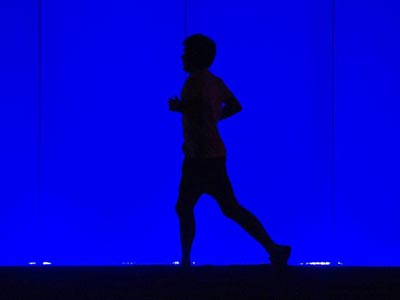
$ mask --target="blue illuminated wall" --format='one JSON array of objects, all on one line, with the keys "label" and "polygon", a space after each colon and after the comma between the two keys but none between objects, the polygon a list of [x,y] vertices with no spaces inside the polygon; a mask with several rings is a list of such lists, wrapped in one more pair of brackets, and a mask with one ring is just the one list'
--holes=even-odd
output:
[{"label": "blue illuminated wall", "polygon": [[335,82],[336,98],[335,117],[336,123],[335,129],[336,203],[335,212],[338,237],[338,249],[343,260],[358,264],[373,264],[400,265],[400,236],[398,231],[400,224],[398,214],[400,207],[400,159],[399,155],[400,151],[400,43],[400,3],[396,1],[353,1],[337,1],[336,36],[336,71]]},{"label": "blue illuminated wall", "polygon": [[18,1],[1,1],[0,6],[0,30],[1,34],[0,61],[0,134],[1,138],[0,157],[0,239],[1,247],[0,264],[23,264],[37,254],[37,245],[35,241],[38,235],[37,226],[38,216],[37,169],[38,93],[38,25],[37,2]]},{"label": "blue illuminated wall", "polygon": [[180,54],[183,35],[183,4],[178,1],[136,2],[122,1],[110,2],[69,1],[45,1],[44,51],[45,55],[44,138],[44,192],[45,232],[49,235],[43,251],[47,260],[68,264],[118,264],[122,262],[155,263],[171,262],[177,258],[179,244],[174,206],[180,173],[180,153],[181,135],[179,119],[169,113],[167,105],[168,97],[178,92],[184,79],[180,61]]},{"label": "blue illuminated wall", "polygon": [[[3,146],[1,150],[1,238],[4,245],[0,259],[1,265],[48,261],[58,265],[143,264],[168,264],[180,257],[178,223],[174,208],[180,176],[182,135],[179,115],[168,112],[167,99],[178,94],[185,78],[180,61],[183,40],[186,35],[200,32],[211,36],[218,44],[218,55],[212,71],[222,77],[244,106],[243,112],[230,120],[221,122],[220,129],[228,149],[228,170],[239,201],[257,215],[277,242],[293,245],[292,264],[311,261],[340,261],[348,265],[399,265],[400,240],[397,231],[400,226],[396,213],[399,208],[399,118],[400,46],[397,38],[400,28],[398,3],[370,1],[320,1],[314,0],[275,2],[262,0],[246,1],[174,0],[100,2],[92,0],[50,1],[35,2],[27,0],[1,4],[2,35],[7,46],[1,49],[1,127]],[[198,264],[267,263],[267,256],[258,244],[233,222],[223,217],[212,198],[204,196],[196,207],[197,233],[192,257]]]}]

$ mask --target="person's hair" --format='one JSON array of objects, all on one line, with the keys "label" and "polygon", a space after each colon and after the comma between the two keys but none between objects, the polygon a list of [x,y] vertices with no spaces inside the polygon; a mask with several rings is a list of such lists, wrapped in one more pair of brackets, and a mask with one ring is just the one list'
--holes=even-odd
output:
[{"label": "person's hair", "polygon": [[206,36],[201,34],[195,34],[188,37],[184,40],[184,46],[185,52],[188,57],[191,61],[194,67],[201,69],[202,68],[209,68],[212,64],[215,58],[216,54],[216,44],[213,40]]}]

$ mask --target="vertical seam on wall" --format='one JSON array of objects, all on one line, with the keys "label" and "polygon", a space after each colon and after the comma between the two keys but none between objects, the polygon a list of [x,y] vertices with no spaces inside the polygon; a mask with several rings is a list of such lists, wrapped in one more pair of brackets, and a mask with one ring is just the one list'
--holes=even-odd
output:
[{"label": "vertical seam on wall", "polygon": [[[38,0],[38,112],[37,135],[37,197],[36,202],[37,200],[37,212],[38,223],[41,224],[42,198],[42,157],[43,129],[43,4],[43,0]],[[38,230],[41,230],[40,226]]]},{"label": "vertical seam on wall", "polygon": [[184,37],[186,38],[188,34],[188,1],[190,0],[184,0]]},{"label": "vertical seam on wall", "polygon": [[332,54],[332,60],[331,65],[332,63],[331,94],[331,114],[332,121],[331,119],[332,124],[331,125],[332,129],[331,136],[332,134],[331,147],[331,206],[331,223],[333,239],[334,244],[336,239],[335,220],[335,95],[336,97],[335,90],[335,16],[336,0],[332,0],[332,26],[331,30]]}]

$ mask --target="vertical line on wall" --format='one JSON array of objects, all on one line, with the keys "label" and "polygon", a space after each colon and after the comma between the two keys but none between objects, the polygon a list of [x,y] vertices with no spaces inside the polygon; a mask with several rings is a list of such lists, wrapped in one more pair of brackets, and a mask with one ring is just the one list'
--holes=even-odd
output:
[{"label": "vertical line on wall", "polygon": [[184,0],[184,37],[187,37],[188,33],[188,10],[189,0]]},{"label": "vertical line on wall", "polygon": [[37,164],[36,168],[37,174],[37,199],[36,212],[38,220],[39,228],[39,233],[41,236],[41,226],[42,222],[41,218],[42,214],[42,171],[43,131],[43,4],[43,0],[38,0],[38,112],[37,135]]},{"label": "vertical line on wall", "polygon": [[[183,29],[184,39],[188,36],[189,24],[189,0],[183,0],[184,2],[184,12]],[[184,73],[184,78],[187,78],[188,76],[188,74],[186,73]]]},{"label": "vertical line on wall", "polygon": [[331,138],[332,136],[331,145],[331,193],[330,197],[331,197],[330,201],[331,203],[330,207],[331,211],[331,226],[332,230],[333,244],[336,240],[335,219],[335,95],[335,35],[335,20],[336,0],[332,0],[332,19],[331,30],[332,56],[331,67],[332,71],[331,80],[331,123]]}]

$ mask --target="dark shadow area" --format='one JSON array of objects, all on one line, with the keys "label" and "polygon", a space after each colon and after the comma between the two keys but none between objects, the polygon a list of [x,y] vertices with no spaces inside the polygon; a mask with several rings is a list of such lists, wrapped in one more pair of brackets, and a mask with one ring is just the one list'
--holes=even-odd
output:
[{"label": "dark shadow area", "polygon": [[270,299],[400,299],[400,268],[332,267],[290,267],[283,273],[277,273],[268,265],[258,265],[256,266],[202,266],[194,267],[187,271],[175,266],[94,267],[6,267],[0,268],[0,298],[9,300],[16,299],[49,299],[53,300],[62,299],[74,300],[87,299],[99,300],[124,299],[158,300],[163,299]]}]

